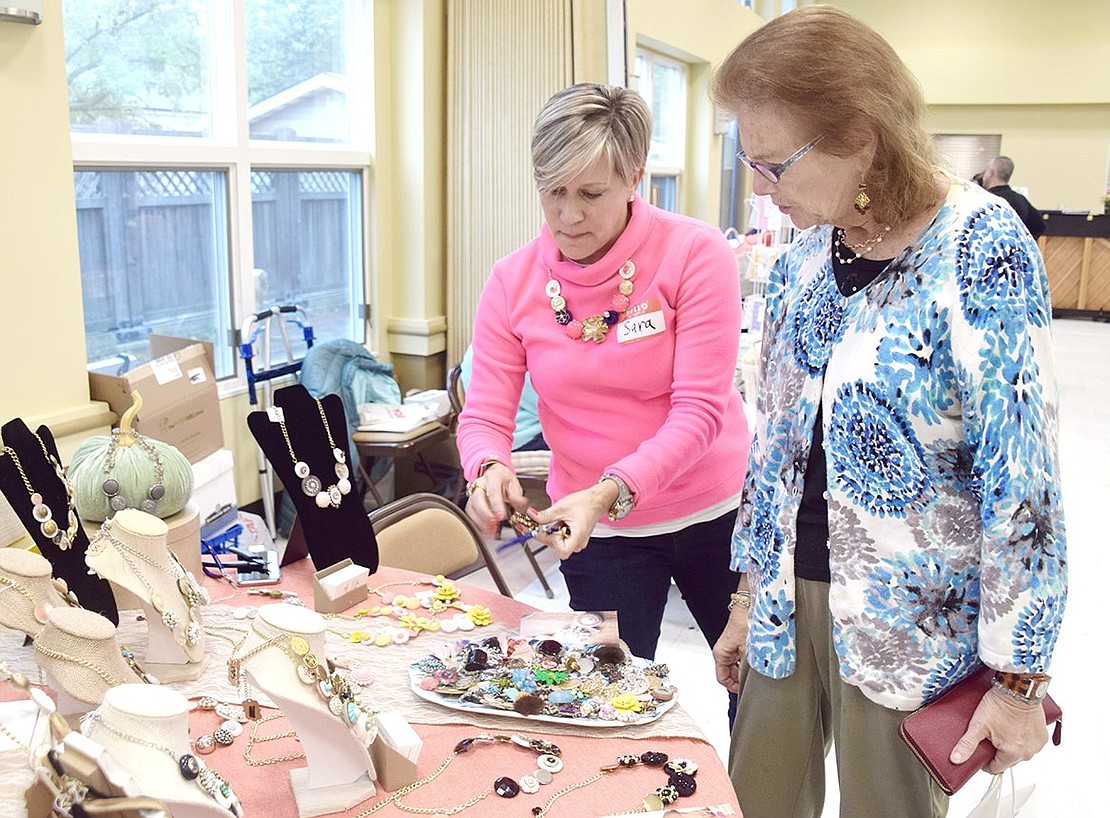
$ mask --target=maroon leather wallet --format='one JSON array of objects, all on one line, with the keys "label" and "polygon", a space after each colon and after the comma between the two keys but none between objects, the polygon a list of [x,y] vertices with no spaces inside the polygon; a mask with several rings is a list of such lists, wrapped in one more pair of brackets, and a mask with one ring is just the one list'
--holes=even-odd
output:
[{"label": "maroon leather wallet", "polygon": [[[906,717],[898,728],[900,735],[944,792],[951,795],[958,790],[993,758],[995,750],[987,738],[980,742],[968,760],[958,766],[949,761],[950,753],[967,729],[973,714],[983,696],[990,687],[994,670],[983,666],[934,700]],[[1057,746],[1061,740],[1062,710],[1049,695],[1042,702],[1047,724],[1055,724],[1052,739]]]}]

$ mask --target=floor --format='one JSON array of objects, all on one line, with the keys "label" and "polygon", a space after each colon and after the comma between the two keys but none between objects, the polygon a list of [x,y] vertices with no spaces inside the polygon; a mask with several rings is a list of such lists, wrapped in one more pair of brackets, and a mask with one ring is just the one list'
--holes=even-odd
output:
[{"label": "floor", "polygon": [[[1060,393],[1060,444],[1069,545],[1070,581],[1069,607],[1052,666],[1052,693],[1066,715],[1062,746],[1049,746],[1031,761],[1018,766],[1016,776],[1018,788],[1035,782],[1039,816],[1090,816],[1107,814],[1100,783],[1110,778],[1110,744],[1105,740],[1109,695],[1100,673],[1108,659],[1095,653],[1106,645],[1105,608],[1097,602],[1104,591],[1102,580],[1110,573],[1110,548],[1098,509],[1110,496],[1110,324],[1076,320],[1059,320],[1054,323],[1056,367]],[[710,653],[674,587],[660,637],[657,659],[669,664],[684,707],[701,726],[709,740],[724,757],[728,746],[725,692],[715,681]],[[551,610],[566,609],[568,596],[553,555],[545,551],[538,558],[555,595],[548,599],[521,551],[514,549],[498,556],[498,563],[516,597],[536,607]],[[988,778],[981,774],[952,799],[949,816],[961,818],[970,812],[986,788]],[[829,762],[830,783],[825,815],[836,816],[838,799],[834,766]],[[466,578],[492,589],[487,573]]]}]

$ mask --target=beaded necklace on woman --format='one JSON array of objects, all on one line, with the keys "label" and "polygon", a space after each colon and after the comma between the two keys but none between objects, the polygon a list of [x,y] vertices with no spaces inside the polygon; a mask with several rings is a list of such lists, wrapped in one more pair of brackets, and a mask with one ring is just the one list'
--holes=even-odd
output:
[{"label": "beaded necklace on woman", "polygon": [[556,322],[564,327],[565,335],[575,340],[591,341],[599,344],[605,341],[608,331],[628,309],[634,288],[633,280],[636,272],[636,267],[631,258],[623,263],[617,272],[620,280],[616,291],[610,300],[610,308],[599,314],[590,316],[581,321],[574,319],[566,299],[561,293],[561,284],[547,268],[548,281],[545,288],[545,294],[549,298]]}]

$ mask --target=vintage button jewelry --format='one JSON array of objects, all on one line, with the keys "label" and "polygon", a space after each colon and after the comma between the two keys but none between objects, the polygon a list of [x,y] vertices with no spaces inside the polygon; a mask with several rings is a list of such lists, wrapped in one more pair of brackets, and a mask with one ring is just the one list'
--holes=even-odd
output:
[{"label": "vintage button jewelry", "polygon": [[[120,730],[105,722],[99,712],[94,710],[85,716],[86,724],[90,725],[89,733],[96,729],[103,729],[120,739],[152,749],[167,755],[177,763],[179,773],[185,781],[193,782],[210,797],[218,806],[230,811],[238,818],[242,817],[242,806],[240,800],[228,782],[214,770],[208,768],[205,762],[190,753],[185,753],[179,756],[172,750],[138,736],[133,736]],[[201,743],[199,736],[195,744]]]},{"label": "vintage button jewelry", "polygon": [[216,743],[222,746],[228,746],[232,744],[234,740],[234,736],[225,728],[221,727],[212,732],[212,737]]},{"label": "vintage button jewelry", "polygon": [[[504,798],[515,798],[520,792],[533,793],[543,784],[552,782],[552,773],[540,766],[539,758],[557,758],[561,753],[559,746],[544,740],[526,738],[520,735],[482,734],[460,741],[456,744],[451,754],[428,776],[399,789],[391,797],[373,806],[374,811],[390,801],[401,811],[432,815],[453,815],[475,805],[493,793]],[[478,794],[457,805],[441,807],[419,807],[405,804],[402,799],[442,774],[458,756],[468,751],[480,743],[512,744],[537,753],[537,770],[516,780],[508,776],[500,776],[488,787]]]},{"label": "vintage button jewelry", "polygon": [[[208,592],[182,564],[177,556],[167,548],[162,549],[163,560],[132,547],[112,534],[112,521],[104,522],[92,541],[94,545],[105,539],[110,544],[131,572],[148,591],[150,604],[159,615],[161,623],[171,632],[177,644],[188,647],[196,647],[203,640],[203,628],[200,622],[200,608],[208,604],[209,600]],[[140,563],[144,563],[172,579],[186,609],[187,621],[168,605],[154,586]]]},{"label": "vintage button jewelry", "polygon": [[632,259],[628,259],[617,271],[620,279],[617,289],[610,301],[610,308],[599,314],[590,316],[583,321],[574,320],[565,298],[561,293],[561,285],[554,277],[550,269],[547,270],[548,280],[545,286],[545,295],[549,298],[556,322],[564,327],[565,334],[572,339],[601,343],[606,339],[609,328],[620,320],[620,315],[628,310],[630,303],[629,297],[634,291],[633,279],[637,270]]},{"label": "vintage button jewelry", "polygon": [[194,742],[194,748],[198,754],[209,754],[214,750],[216,743],[214,737],[210,734],[201,734]]},{"label": "vintage button jewelry", "polygon": [[[165,466],[161,456],[149,439],[132,429],[128,434],[135,439],[135,444],[147,455],[154,467],[154,483],[146,490],[144,498],[139,502],[138,509],[151,514],[156,513],[158,503],[165,495],[164,477],[165,473]],[[117,512],[128,507],[127,499],[120,493],[120,482],[113,476],[122,433],[120,428],[113,428],[103,469],[104,477],[101,488],[113,512]]]},{"label": "vintage button jewelry", "polygon": [[243,726],[239,721],[228,719],[221,723],[220,728],[225,731],[233,737],[239,736],[243,731]]},{"label": "vintage button jewelry", "polygon": [[[659,811],[673,803],[679,798],[691,795],[696,791],[696,782],[693,777],[693,772],[673,772],[669,770],[668,756],[662,752],[648,751],[638,755],[628,754],[617,756],[615,764],[602,766],[594,775],[558,790],[543,804],[532,809],[532,815],[536,818],[541,818],[546,815],[557,800],[573,791],[591,785],[613,771],[641,766],[662,767],[669,775],[666,783],[643,797],[638,811],[647,812]],[[696,764],[686,760],[675,760],[679,766],[692,766],[696,772]]]},{"label": "vintage button jewelry", "polygon": [[318,398],[314,398],[335,462],[333,468],[337,481],[325,488],[322,480],[311,472],[310,466],[304,461],[298,458],[293,448],[283,414],[279,415],[279,426],[294,464],[294,473],[301,481],[301,492],[314,500],[317,506],[322,509],[339,507],[343,497],[351,492],[350,472],[346,460],[346,452],[335,443],[326,414],[321,402]]},{"label": "vintage button jewelry", "polygon": [[67,508],[66,516],[67,528],[61,528],[51,508],[45,501],[43,494],[36,491],[31,483],[15,450],[6,446],[0,451],[11,458],[28,493],[32,508],[32,517],[38,525],[42,536],[54,543],[60,550],[65,551],[71,547],[77,534],[79,523],[73,507],[73,490],[62,467],[55,457],[49,453],[41,439],[36,435],[45,455],[65,487]]}]

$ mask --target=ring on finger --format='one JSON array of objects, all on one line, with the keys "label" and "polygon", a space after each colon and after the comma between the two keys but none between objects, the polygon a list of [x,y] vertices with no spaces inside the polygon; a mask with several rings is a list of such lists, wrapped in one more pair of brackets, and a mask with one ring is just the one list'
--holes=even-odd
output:
[{"label": "ring on finger", "polygon": [[476,480],[467,483],[466,488],[466,494],[468,498],[473,496],[474,492],[480,490],[483,492],[487,491],[484,485]]}]

